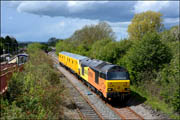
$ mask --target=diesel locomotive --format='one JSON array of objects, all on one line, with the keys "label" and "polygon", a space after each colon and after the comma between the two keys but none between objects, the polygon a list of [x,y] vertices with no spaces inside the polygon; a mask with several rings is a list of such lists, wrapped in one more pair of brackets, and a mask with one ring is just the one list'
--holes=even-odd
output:
[{"label": "diesel locomotive", "polygon": [[91,59],[87,57],[63,51],[59,53],[59,63],[64,66],[66,67],[83,80],[87,85],[101,96],[107,99],[122,98],[123,98],[129,94],[130,92],[130,82],[129,75],[128,71],[124,68],[117,65],[111,64],[111,63],[95,59]]}]

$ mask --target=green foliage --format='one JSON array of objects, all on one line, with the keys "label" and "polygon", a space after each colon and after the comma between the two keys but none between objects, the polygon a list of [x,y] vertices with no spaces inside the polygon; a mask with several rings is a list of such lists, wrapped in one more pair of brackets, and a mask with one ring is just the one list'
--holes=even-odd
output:
[{"label": "green foliage", "polygon": [[105,46],[109,43],[113,41],[110,39],[103,39],[105,40],[100,40],[94,43],[93,45],[90,53],[90,57],[98,59],[100,59],[104,60],[105,58],[105,54],[106,54],[104,50],[105,50]]},{"label": "green foliage", "polygon": [[98,42],[94,43],[90,52],[90,57],[103,60],[106,61],[116,64],[118,60],[124,56],[129,48],[130,48],[131,44],[131,41],[127,40],[122,40],[118,42],[113,41],[110,39],[103,39],[105,40],[96,41]]},{"label": "green foliage", "polygon": [[143,38],[143,39],[139,41],[135,41],[134,45],[130,49],[125,57],[126,61],[126,65],[134,81],[132,82],[137,83],[137,81],[141,81],[143,78],[142,79],[139,75],[144,72],[147,71],[153,72],[151,71],[156,70],[157,70],[162,67],[163,67],[163,64],[168,63],[171,59],[171,53],[169,48],[159,40],[161,39],[157,33],[147,33]]},{"label": "green foliage", "polygon": [[29,44],[27,49],[29,50],[27,51],[37,51],[35,50],[40,49],[44,51],[44,52],[48,52],[51,51],[51,47],[50,49],[47,44],[34,43],[30,43],[32,44]]},{"label": "green foliage", "polygon": [[52,38],[49,38],[48,43],[47,41],[48,46],[55,46],[56,44],[56,43],[60,40],[54,37],[50,37]]},{"label": "green foliage", "polygon": [[179,26],[175,26],[173,27],[169,30],[166,30],[161,33],[161,41],[165,43],[175,42],[179,42],[180,36],[179,30]]},{"label": "green foliage", "polygon": [[9,53],[13,54],[17,52],[18,48],[18,43],[16,39],[12,37],[8,36],[4,37],[6,38],[0,37],[0,55],[3,54],[3,49],[6,51],[4,51],[5,53]]},{"label": "green foliage", "polygon": [[[132,85],[139,89],[144,91],[145,89],[147,96],[154,96],[152,100],[151,97],[148,98],[149,103],[156,109],[160,109],[166,113],[173,110],[178,112],[179,106],[179,97],[177,93],[179,92],[179,74],[180,69],[179,62],[179,27],[177,26],[173,27],[169,30],[161,31],[163,26],[162,23],[161,14],[156,12],[148,11],[148,12],[137,14],[128,28],[128,32],[130,37],[131,38],[118,41],[114,41],[114,37],[111,36],[113,33],[108,25],[96,25],[86,26],[81,29],[76,31],[69,39],[63,41],[59,41],[56,45],[56,52],[65,51],[78,54],[87,56],[91,58],[98,59],[113,63],[127,68],[130,74],[131,80]],[[106,28],[110,31],[108,32],[103,28]],[[168,108],[169,106],[170,110],[164,110]],[[174,113],[169,114],[171,115]]]},{"label": "green foliage", "polygon": [[164,68],[160,71],[157,73],[157,77],[156,80],[159,85],[160,83],[161,92],[160,97],[167,103],[173,106],[174,110],[178,112],[178,107],[179,109],[180,103],[178,93],[180,92],[179,87],[180,81],[179,77],[180,73],[180,69],[179,58],[180,54],[179,49],[180,44],[178,40],[179,40],[178,38],[180,35],[179,31],[179,27],[175,26],[176,27],[173,27],[169,30],[163,31],[165,32],[161,33],[161,41],[164,43],[168,46],[169,46],[172,52],[172,58],[169,64],[166,64]]},{"label": "green foliage", "polygon": [[74,48],[74,45],[66,40],[62,41],[58,41],[56,45],[56,54],[57,54],[62,51],[73,52]]},{"label": "green foliage", "polygon": [[32,52],[32,51],[36,51],[42,48],[42,45],[39,43],[31,43],[33,44],[29,44],[27,50],[27,51]]},{"label": "green foliage", "polygon": [[148,32],[158,32],[162,31],[163,26],[162,21],[162,17],[161,19],[162,14],[158,12],[148,11],[147,12],[139,13],[140,14],[135,14],[134,19],[133,17],[132,22],[128,27],[128,33],[130,37],[130,39],[136,40],[138,40],[136,39],[141,40],[142,37]]},{"label": "green foliage", "polygon": [[179,87],[175,92],[174,96],[173,97],[172,104],[174,108],[174,109],[176,112],[180,112],[180,93],[179,95],[180,92]]},{"label": "green foliage", "polygon": [[86,26],[84,27],[80,30],[75,31],[73,35],[70,37],[69,41],[72,42],[76,43],[75,46],[80,46],[78,45],[82,44],[90,46],[94,43],[99,40],[106,39],[110,39],[115,40],[114,32],[113,32],[111,27],[105,22],[100,22],[99,24],[95,25]]},{"label": "green foliage", "polygon": [[[98,44],[100,44],[95,42],[106,40],[114,41],[115,39],[114,33],[111,28],[108,24],[104,22],[100,22],[100,23],[96,25],[92,25],[86,26],[84,27],[80,30],[75,31],[73,35],[68,39],[60,41],[57,42],[56,47],[56,54],[57,54],[62,51],[66,51],[69,52],[83,55],[87,56],[91,56],[92,46],[94,46],[93,50],[94,49],[96,49],[94,43]],[[91,57],[95,57],[97,56],[93,56]],[[102,41],[101,43],[103,43]]]},{"label": "green foliage", "polygon": [[[179,44],[178,39],[177,39],[179,35],[178,31],[178,27],[174,27],[169,30],[167,30],[160,34],[160,40],[162,45],[159,44],[161,49],[162,49],[164,45],[170,49],[163,52],[159,52],[159,48],[156,52],[164,54],[158,55],[160,54],[154,54],[160,58],[168,57],[169,57],[169,59],[162,61],[162,59],[158,59],[157,63],[155,62],[158,67],[145,67],[144,65],[143,69],[144,71],[137,72],[137,68],[133,69],[133,72],[130,74],[136,76],[133,80],[135,79],[137,81],[132,81],[134,82],[141,81],[138,85],[138,87],[142,90],[147,92],[148,96],[153,96],[156,100],[152,99],[153,100],[147,100],[151,102],[148,102],[157,109],[160,109],[168,114],[174,118],[176,115],[173,117],[173,109],[175,112],[179,112],[179,108],[180,104],[179,95],[180,91],[179,90],[179,86],[180,82],[179,77],[180,72],[179,57]],[[125,56],[124,59],[127,62],[124,62],[128,64],[128,60],[132,61],[130,57]],[[135,65],[131,64],[132,66],[136,66],[137,67],[143,63],[145,62],[141,62],[141,64],[136,63]],[[159,101],[156,103],[160,104],[155,107],[154,103],[155,101]],[[139,48],[144,45],[139,46],[135,43],[133,44],[138,46],[136,47]],[[136,49],[135,49],[133,50],[137,53],[140,51]],[[146,55],[142,53],[143,49],[140,53],[144,56],[146,57]],[[137,56],[140,56],[140,54],[137,54],[133,53]],[[152,48],[151,45],[148,44],[149,47]],[[155,59],[149,59],[149,60],[153,61]],[[151,55],[152,54],[146,53],[147,55]],[[149,99],[153,98],[152,97],[148,97],[148,99]],[[168,108],[170,110],[165,110]],[[138,60],[138,57],[135,58]],[[156,45],[158,45],[155,41]],[[161,55],[165,56],[161,57]],[[146,38],[150,38],[150,35],[149,37]],[[142,60],[145,61],[146,59]],[[173,30],[174,32],[171,31]],[[130,50],[128,53],[129,54]]]},{"label": "green foliage", "polygon": [[60,115],[60,111],[62,114],[61,108],[62,98],[61,93],[63,92],[63,88],[60,81],[58,73],[53,69],[53,63],[51,59],[43,52],[42,52],[40,44],[35,43],[28,46],[28,52],[30,56],[30,57],[29,61],[25,64],[25,70],[22,72],[15,73],[12,78],[9,82],[8,85],[8,89],[6,93],[6,95],[1,98],[2,105],[1,112],[1,118],[8,119],[58,119]]}]

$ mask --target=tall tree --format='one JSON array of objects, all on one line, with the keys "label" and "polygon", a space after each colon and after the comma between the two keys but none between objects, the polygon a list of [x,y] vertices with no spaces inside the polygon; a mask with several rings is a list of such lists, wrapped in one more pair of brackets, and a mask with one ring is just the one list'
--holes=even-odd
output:
[{"label": "tall tree", "polygon": [[132,22],[128,27],[128,32],[130,39],[134,40],[135,39],[141,39],[144,35],[145,34],[148,32],[158,32],[162,31],[163,27],[162,21],[163,21],[161,17],[163,15],[159,12],[147,11],[148,12],[138,13],[140,14],[135,14],[134,19],[133,17]]},{"label": "tall tree", "polygon": [[48,45],[52,46],[56,46],[55,45],[58,40],[58,39],[54,37],[50,37],[52,38],[49,38],[48,43]]},{"label": "tall tree", "polygon": [[3,54],[4,44],[5,41],[3,37],[0,37],[0,55]]},{"label": "tall tree", "polygon": [[95,25],[90,25],[86,26],[79,30],[75,31],[75,33],[71,36],[70,40],[71,42],[75,42],[76,44],[77,45],[82,44],[86,44],[86,45],[88,44],[90,46],[95,42],[99,40],[106,39],[110,39],[115,40],[115,36],[113,31],[109,24],[108,24],[105,22],[100,22],[99,24]]},{"label": "tall tree", "polygon": [[4,44],[4,48],[6,53],[15,53],[18,48],[18,43],[16,39],[14,37],[6,36],[3,43]]}]

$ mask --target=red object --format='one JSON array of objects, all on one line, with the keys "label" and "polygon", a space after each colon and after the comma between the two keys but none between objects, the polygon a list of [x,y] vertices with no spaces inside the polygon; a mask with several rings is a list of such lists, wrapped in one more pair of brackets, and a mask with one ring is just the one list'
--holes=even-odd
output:
[{"label": "red object", "polygon": [[0,94],[3,94],[7,89],[8,85],[8,81],[12,76],[13,72],[18,71],[18,70],[21,71],[23,70],[23,65],[17,66],[19,65],[12,63],[14,64],[5,64],[0,66],[1,70],[0,68]]}]

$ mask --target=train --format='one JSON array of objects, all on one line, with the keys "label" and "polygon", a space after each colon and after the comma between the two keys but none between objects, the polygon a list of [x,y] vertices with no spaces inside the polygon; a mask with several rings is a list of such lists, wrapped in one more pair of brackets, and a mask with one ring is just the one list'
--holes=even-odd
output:
[{"label": "train", "polygon": [[105,99],[116,99],[118,98],[123,99],[130,94],[130,79],[128,71],[124,68],[120,66],[107,62],[100,60],[88,58],[88,57],[63,51],[61,53],[60,51],[58,57],[59,63],[60,65],[65,67],[68,69],[78,77],[89,87],[98,94]]}]

